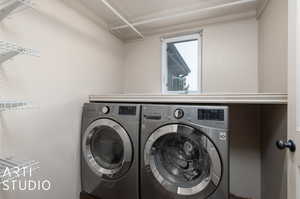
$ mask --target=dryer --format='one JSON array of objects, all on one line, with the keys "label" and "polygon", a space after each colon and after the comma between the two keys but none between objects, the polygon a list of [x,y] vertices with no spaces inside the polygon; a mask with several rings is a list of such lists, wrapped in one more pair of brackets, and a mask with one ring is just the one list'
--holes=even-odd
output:
[{"label": "dryer", "polygon": [[224,106],[210,106],[166,105],[143,105],[142,109],[141,132],[141,168],[140,172],[141,182],[141,199],[208,199],[228,199],[229,191],[229,182],[228,178],[229,170],[228,160],[229,156],[228,143],[228,107]]},{"label": "dryer", "polygon": [[138,179],[138,154],[139,132],[140,106],[135,104],[94,103],[86,103],[83,108],[81,139],[81,173],[82,191],[100,199],[114,199],[118,198],[129,199],[138,199],[139,188]]}]

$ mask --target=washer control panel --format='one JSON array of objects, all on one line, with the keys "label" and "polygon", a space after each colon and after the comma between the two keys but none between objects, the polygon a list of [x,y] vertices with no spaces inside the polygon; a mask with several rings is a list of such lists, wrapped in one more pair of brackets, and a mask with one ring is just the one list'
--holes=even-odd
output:
[{"label": "washer control panel", "polygon": [[149,104],[151,105],[142,105],[142,122],[146,122],[146,120],[152,120],[150,125],[158,125],[168,123],[178,123],[193,124],[202,126],[209,127],[224,129],[228,129],[228,107],[226,106],[194,105],[164,105],[158,104],[160,105]]},{"label": "washer control panel", "polygon": [[224,110],[222,109],[198,109],[198,120],[216,121],[224,121],[225,117],[224,119]]},{"label": "washer control panel", "polygon": [[136,106],[119,106],[119,115],[136,115],[137,111],[137,110]]}]

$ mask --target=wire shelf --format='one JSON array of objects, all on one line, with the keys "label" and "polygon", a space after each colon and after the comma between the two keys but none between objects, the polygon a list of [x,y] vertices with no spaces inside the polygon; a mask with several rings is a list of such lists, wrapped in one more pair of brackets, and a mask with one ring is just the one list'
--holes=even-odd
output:
[{"label": "wire shelf", "polygon": [[7,101],[1,100],[0,101],[0,112],[5,111],[11,111],[22,110],[29,109],[33,108],[33,106],[31,102],[21,101],[11,101],[5,100]]},{"label": "wire shelf", "polygon": [[20,53],[18,54],[34,56],[38,57],[39,56],[38,51],[35,50],[30,48],[25,48],[20,46],[15,43],[3,41],[0,41],[0,51],[1,55],[2,53],[13,52],[11,51],[16,52]]},{"label": "wire shelf", "polygon": [[18,160],[11,158],[7,158],[1,159],[0,157],[0,184],[4,182],[4,181],[8,181],[17,179],[21,177],[24,177],[31,176],[33,171],[34,171],[40,168],[39,166],[39,162],[37,161],[24,161]]},{"label": "wire shelf", "polygon": [[15,14],[25,10],[28,8],[32,8],[34,4],[33,3],[31,0],[0,0],[0,21],[1,21],[7,17]]},{"label": "wire shelf", "polygon": [[39,55],[38,51],[35,50],[30,48],[25,48],[20,46],[16,44],[11,42],[1,41],[0,42],[0,64],[1,64],[6,61],[17,55],[25,55],[39,57]]}]

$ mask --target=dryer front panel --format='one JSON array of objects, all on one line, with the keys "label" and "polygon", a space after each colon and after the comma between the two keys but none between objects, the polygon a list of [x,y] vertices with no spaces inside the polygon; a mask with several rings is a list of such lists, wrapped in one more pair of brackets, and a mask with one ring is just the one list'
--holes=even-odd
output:
[{"label": "dryer front panel", "polygon": [[222,160],[216,147],[209,137],[204,133],[209,133],[200,130],[187,125],[179,124],[169,124],[156,129],[147,140],[144,150],[144,163],[147,170],[151,171],[152,177],[167,191],[179,196],[191,196],[196,195],[205,198],[214,192],[220,183],[222,176]]},{"label": "dryer front panel", "polygon": [[101,178],[105,179],[110,180],[116,179],[122,177],[127,172],[131,165],[133,157],[133,153],[132,144],[129,136],[124,128],[120,124],[113,120],[104,118],[103,119],[99,119],[91,123],[86,130],[83,136],[82,143],[82,150],[84,158],[91,170],[97,175]]}]

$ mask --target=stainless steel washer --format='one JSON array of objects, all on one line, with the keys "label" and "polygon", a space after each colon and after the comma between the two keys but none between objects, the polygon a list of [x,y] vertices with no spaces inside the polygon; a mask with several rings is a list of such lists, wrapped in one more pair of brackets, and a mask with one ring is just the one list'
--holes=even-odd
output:
[{"label": "stainless steel washer", "polygon": [[117,198],[132,199],[138,199],[139,188],[138,179],[138,153],[139,133],[140,105],[130,104],[96,103],[89,103],[84,105],[82,121],[81,154],[81,171],[82,191],[100,199],[113,199]]},{"label": "stainless steel washer", "polygon": [[228,159],[229,155],[228,150],[228,108],[223,106],[196,106],[164,105],[143,105],[142,109],[141,148],[141,169],[140,173],[141,179],[141,199],[172,199],[176,198],[183,199],[228,199],[229,190],[228,173]]}]

